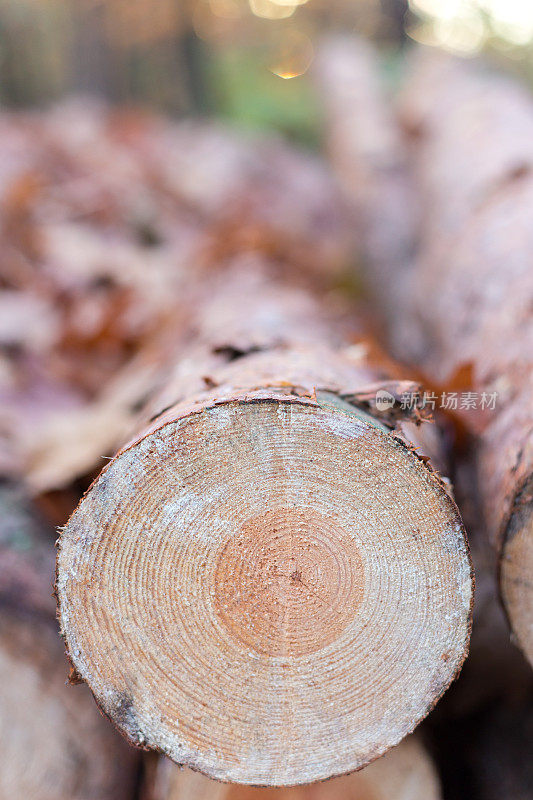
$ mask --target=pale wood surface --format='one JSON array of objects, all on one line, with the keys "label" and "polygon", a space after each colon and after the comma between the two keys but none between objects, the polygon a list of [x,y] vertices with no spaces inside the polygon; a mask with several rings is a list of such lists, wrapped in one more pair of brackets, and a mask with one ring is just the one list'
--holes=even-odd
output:
[{"label": "pale wood surface", "polygon": [[154,784],[147,793],[146,800],[389,800],[440,800],[441,796],[439,781],[432,761],[416,737],[409,737],[383,757],[358,773],[306,786],[281,789],[247,787],[216,782],[188,769],[179,769],[167,759],[161,758],[158,763]]},{"label": "pale wood surface", "polygon": [[460,517],[443,481],[391,423],[370,416],[340,397],[364,389],[376,375],[362,349],[339,348],[334,323],[327,324],[309,296],[277,285],[248,269],[223,276],[225,287],[199,305],[194,324],[196,350],[187,365],[167,370],[172,392],[164,391],[153,407],[164,408],[107,467],[92,486],[61,535],[57,586],[62,630],[72,662],[104,710],[131,742],[158,750],[213,777],[249,784],[282,785],[304,783],[361,768],[400,741],[428,712],[461,667],[468,642],[472,593],[471,567]]}]

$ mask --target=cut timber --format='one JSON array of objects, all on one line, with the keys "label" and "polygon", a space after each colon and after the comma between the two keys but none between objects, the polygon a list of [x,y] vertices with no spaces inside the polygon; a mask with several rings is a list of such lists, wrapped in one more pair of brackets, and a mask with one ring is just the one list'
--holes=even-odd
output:
[{"label": "cut timber", "polygon": [[2,690],[0,701],[0,735],[2,739],[2,758],[0,764],[0,799],[29,798],[39,800],[125,800],[131,796],[135,774],[135,765],[128,750],[98,712],[86,687],[80,686],[69,690],[65,685],[63,649],[52,619],[46,623],[39,619],[30,620],[25,616],[18,617],[0,608],[0,679]]},{"label": "cut timber", "polygon": [[[387,330],[392,328],[397,311],[399,291],[407,291],[404,281],[413,257],[418,223],[418,203],[408,167],[407,150],[389,107],[383,101],[383,88],[378,68],[378,59],[371,44],[355,37],[337,35],[323,41],[315,60],[313,71],[320,99],[325,108],[327,124],[327,148],[329,157],[336,170],[340,184],[353,211],[353,220],[364,261],[365,277],[381,308]],[[395,297],[390,292],[391,275],[395,275]]]},{"label": "cut timber", "polygon": [[509,619],[517,640],[529,660],[533,665],[533,421],[533,380],[520,394],[508,403],[496,419],[484,433],[479,454],[480,477],[488,521],[492,523],[492,535],[499,554],[499,572],[500,590]]},{"label": "cut timber", "polygon": [[[477,405],[496,397],[495,409],[481,415],[471,408],[458,409],[467,428],[480,439],[475,455],[486,526],[499,561],[500,590],[514,635],[527,657],[533,663],[533,361],[533,272],[531,268],[533,189],[533,103],[529,94],[509,79],[439,52],[419,50],[401,98],[400,114],[412,141],[412,163],[422,201],[421,249],[411,271],[390,269],[381,287],[395,309],[392,343],[406,357],[422,366],[433,383],[452,390],[467,389],[477,393]],[[330,107],[331,141],[338,146],[336,157],[343,175],[354,175],[354,165],[365,161],[367,155],[347,123],[339,124],[338,119],[359,120],[381,131],[377,141],[391,142],[394,119],[374,97],[372,105],[361,88],[369,72],[377,85],[377,58],[355,39],[342,49],[344,83],[338,88],[331,74],[324,85]],[[351,192],[364,195],[365,187],[358,184]]]},{"label": "cut timber", "polygon": [[[262,253],[276,259],[293,280],[326,285],[342,278],[352,257],[352,235],[336,183],[318,158],[288,145],[276,137],[260,138],[243,135],[216,124],[185,121],[170,123],[159,117],[109,108],[84,98],[63,103],[48,112],[0,112],[0,163],[9,163],[9,171],[0,175],[2,257],[0,263],[0,473],[29,484],[35,493],[63,488],[101,467],[101,457],[112,455],[127,436],[128,419],[137,406],[135,397],[129,406],[112,388],[133,359],[160,330],[188,308],[182,297],[199,274],[218,272],[226,260],[242,253]],[[129,382],[139,385],[139,370]]]},{"label": "cut timber", "polygon": [[74,667],[91,688],[99,705],[132,743],[157,750],[212,777],[245,784],[286,785],[309,782],[361,768],[399,742],[428,713],[460,669],[468,645],[472,591],[471,567],[461,520],[442,480],[404,438],[407,426],[384,410],[381,420],[367,412],[379,386],[387,386],[380,371],[365,362],[364,346],[339,348],[339,332],[305,293],[276,286],[248,266],[207,287],[192,327],[196,344],[189,344],[189,358],[167,367],[171,388],[162,389],[159,415],[105,467],[62,532],[59,543],[57,589],[61,626]]},{"label": "cut timber", "polygon": [[402,113],[409,128],[417,133],[413,156],[428,208],[422,252],[416,266],[414,309],[425,329],[431,333],[425,359],[435,377],[445,380],[467,367],[471,370],[474,391],[497,394],[495,412],[481,433],[477,458],[487,526],[499,558],[500,589],[512,629],[527,658],[533,663],[533,377],[533,273],[531,269],[533,189],[531,140],[533,136],[533,103],[529,94],[512,81],[449,58],[437,57],[421,52],[403,96]]},{"label": "cut timber", "polygon": [[146,800],[342,800],[426,800],[440,800],[441,796],[439,781],[432,761],[416,737],[409,737],[379,760],[358,773],[303,787],[294,787],[285,789],[253,788],[215,782],[191,770],[178,768],[165,758],[159,759],[153,787],[147,792]]},{"label": "cut timber", "polygon": [[132,796],[136,759],[98,712],[86,687],[80,686],[70,690],[65,686],[64,649],[57,632],[52,595],[54,550],[52,533],[35,516],[20,490],[2,485],[0,492],[0,686],[0,733],[3,754],[0,759],[0,799],[63,800],[125,800]]}]

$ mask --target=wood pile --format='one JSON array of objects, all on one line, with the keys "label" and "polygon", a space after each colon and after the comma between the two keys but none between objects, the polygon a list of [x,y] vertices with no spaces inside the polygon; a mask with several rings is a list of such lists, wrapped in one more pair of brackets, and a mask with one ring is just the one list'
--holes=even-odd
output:
[{"label": "wood pile", "polygon": [[[532,671],[510,641],[492,568],[497,559],[499,587],[514,639],[533,661],[532,405],[533,273],[530,263],[533,102],[525,89],[482,68],[423,51],[411,57],[396,105],[386,100],[376,54],[362,41],[336,38],[325,44],[315,66],[317,88],[324,106],[331,173],[322,160],[276,138],[247,137],[211,122],[177,122],[75,100],[48,111],[0,114],[0,509],[0,613],[1,727],[8,752],[0,765],[0,798],[106,798],[264,800],[425,800],[530,796],[531,778],[522,742],[531,726]],[[478,577],[471,657],[466,662],[472,626],[473,570],[465,521]],[[455,754],[452,730],[462,725]],[[60,527],[56,564],[54,525]]]}]

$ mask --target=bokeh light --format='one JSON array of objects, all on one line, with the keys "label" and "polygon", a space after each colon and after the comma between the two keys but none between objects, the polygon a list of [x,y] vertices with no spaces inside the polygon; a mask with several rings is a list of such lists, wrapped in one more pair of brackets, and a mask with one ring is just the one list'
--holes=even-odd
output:
[{"label": "bokeh light", "polygon": [[282,5],[277,3],[272,0],[249,0],[249,5],[252,12],[255,16],[265,19],[277,20],[287,18],[293,15],[296,9],[296,5]]},{"label": "bokeh light", "polygon": [[283,79],[291,79],[303,75],[308,69],[312,62],[314,54],[313,46],[309,37],[305,34],[298,30],[289,30],[281,38],[275,52],[269,68],[272,73]]},{"label": "bokeh light", "polygon": [[449,51],[464,54],[475,54],[488,45],[502,43],[511,46],[528,46],[533,40],[533,2],[529,0],[445,0],[409,0],[410,9],[415,14],[416,22],[408,28],[408,35],[415,40],[427,44],[438,46]]}]

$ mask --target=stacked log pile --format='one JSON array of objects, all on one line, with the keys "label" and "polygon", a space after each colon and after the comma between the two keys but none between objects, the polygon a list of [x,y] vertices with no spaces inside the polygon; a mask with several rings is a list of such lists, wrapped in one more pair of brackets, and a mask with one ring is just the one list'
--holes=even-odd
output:
[{"label": "stacked log pile", "polygon": [[[165,124],[158,120],[70,104],[45,115],[4,115],[1,121],[7,168],[2,176],[3,250],[2,474],[4,481],[24,481],[24,495],[16,492],[16,519],[39,513],[61,524],[103,461],[120,443],[133,438],[92,485],[61,537],[57,582],[61,626],[72,664],[70,682],[88,682],[100,707],[131,743],[165,752],[214,776],[250,783],[300,783],[362,767],[402,739],[427,713],[460,669],[469,641],[472,575],[464,532],[446,479],[433,470],[444,460],[437,429],[421,424],[421,412],[394,414],[377,401],[416,387],[380,356],[348,317],[346,300],[332,291],[352,259],[353,237],[338,191],[320,163],[277,142],[252,142],[212,126]],[[82,686],[65,687],[66,667],[54,629],[52,591],[52,537],[46,520],[27,540],[6,513],[1,576],[2,660],[13,691],[2,710],[13,750],[0,778],[5,797],[130,797],[139,787],[134,751],[121,742]],[[438,784],[421,744],[406,744],[346,789],[385,797],[392,782],[405,785],[405,797],[438,796]],[[48,737],[32,718],[53,727]],[[24,767],[28,747],[34,756],[30,770]]]},{"label": "stacked log pile", "polygon": [[[0,797],[134,798],[152,800],[253,794],[316,800],[345,794],[357,798],[438,799],[442,794],[429,751],[437,755],[446,797],[522,797],[529,779],[512,736],[504,748],[501,737],[514,720],[527,737],[531,677],[506,645],[480,510],[498,555],[501,593],[514,633],[527,656],[532,657],[531,397],[532,271],[528,268],[533,104],[525,91],[494,75],[443,57],[418,55],[402,90],[397,117],[383,99],[375,54],[363,44],[344,38],[326,47],[316,66],[329,123],[329,148],[343,191],[319,160],[276,139],[257,140],[208,123],[170,123],[145,115],[72,102],[49,112],[0,115],[1,210],[0,323],[0,671],[8,691],[0,702],[0,717],[9,759],[0,765]],[[373,313],[384,322],[391,352],[414,365],[410,371],[385,355],[368,333],[368,311],[345,288],[356,260],[366,269]],[[469,549],[453,491],[473,530],[479,583],[473,658],[450,693],[415,736],[406,738],[433,708],[462,669],[470,638],[473,580]],[[447,417],[423,398],[463,392],[486,398],[481,409],[458,405]],[[455,767],[450,725],[459,713],[464,725]],[[60,525],[55,580],[60,641],[55,617],[53,525]]]}]

